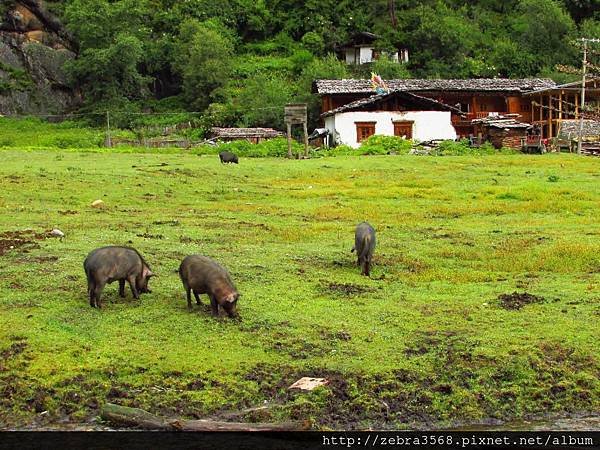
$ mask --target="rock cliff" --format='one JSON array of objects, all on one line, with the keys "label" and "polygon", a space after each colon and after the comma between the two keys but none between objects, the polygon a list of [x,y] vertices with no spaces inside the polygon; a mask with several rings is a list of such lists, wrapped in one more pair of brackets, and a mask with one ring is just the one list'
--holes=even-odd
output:
[{"label": "rock cliff", "polygon": [[47,10],[42,0],[8,0],[0,18],[0,114],[6,115],[21,114],[60,114],[73,109],[79,102],[78,95],[68,85],[63,65],[67,61],[75,57],[75,45],[58,19]]}]

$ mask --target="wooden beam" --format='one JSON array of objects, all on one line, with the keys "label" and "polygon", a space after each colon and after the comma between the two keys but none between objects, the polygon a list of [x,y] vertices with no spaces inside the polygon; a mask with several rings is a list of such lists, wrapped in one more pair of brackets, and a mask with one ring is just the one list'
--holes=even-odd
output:
[{"label": "wooden beam", "polygon": [[549,95],[548,100],[549,107],[548,112],[548,117],[547,121],[548,131],[547,138],[552,138],[553,136],[552,124],[553,114],[553,99],[552,95]]},{"label": "wooden beam", "polygon": [[559,94],[559,120],[562,120],[562,106],[563,102],[562,97],[563,92],[561,91]]}]

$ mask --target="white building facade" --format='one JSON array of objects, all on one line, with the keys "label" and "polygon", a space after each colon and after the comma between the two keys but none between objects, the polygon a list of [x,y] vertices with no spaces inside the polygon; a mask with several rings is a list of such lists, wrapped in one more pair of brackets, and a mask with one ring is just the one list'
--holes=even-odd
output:
[{"label": "white building facade", "polygon": [[416,141],[445,140],[454,140],[458,137],[453,125],[452,114],[461,114],[460,110],[435,100],[427,98],[403,91],[391,91],[355,101],[322,114],[322,119],[330,137],[330,142],[335,145],[344,144],[355,148],[359,147],[364,140],[373,135],[395,136]]},{"label": "white building facade", "polygon": [[451,121],[451,113],[447,111],[404,111],[400,112],[388,111],[352,111],[337,113],[325,118],[325,124],[336,145],[342,144],[357,148],[363,140],[373,134],[391,136],[396,136],[419,141],[442,140],[453,140],[458,137]]}]

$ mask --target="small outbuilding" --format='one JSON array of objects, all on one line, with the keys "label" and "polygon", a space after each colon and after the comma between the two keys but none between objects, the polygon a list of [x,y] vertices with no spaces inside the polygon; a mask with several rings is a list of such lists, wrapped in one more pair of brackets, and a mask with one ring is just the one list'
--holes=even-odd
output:
[{"label": "small outbuilding", "polygon": [[514,149],[521,149],[523,146],[523,141],[526,137],[529,130],[533,128],[530,124],[521,122],[517,120],[520,116],[519,114],[508,114],[504,115],[489,116],[472,120],[476,136],[480,142],[487,141],[491,143],[495,148],[499,149],[504,147]]},{"label": "small outbuilding", "polygon": [[256,144],[266,140],[278,137],[285,135],[281,132],[271,128],[224,128],[212,127],[210,133],[209,138],[212,140],[226,141],[245,140]]},{"label": "small outbuilding", "polygon": [[378,51],[375,47],[375,42],[382,37],[370,32],[363,31],[354,34],[349,41],[339,47],[338,50],[347,64],[358,65],[371,63],[383,55],[388,56],[392,61],[405,63],[408,62],[408,50],[404,48],[395,51],[391,53],[387,53],[383,51]]},{"label": "small outbuilding", "polygon": [[359,147],[362,141],[375,134],[400,137],[420,141],[443,140],[455,140],[457,135],[452,123],[452,115],[462,115],[461,111],[456,108],[432,99],[402,91],[391,91],[355,101],[326,112],[321,115],[326,128],[334,143],[348,145],[355,148]]}]

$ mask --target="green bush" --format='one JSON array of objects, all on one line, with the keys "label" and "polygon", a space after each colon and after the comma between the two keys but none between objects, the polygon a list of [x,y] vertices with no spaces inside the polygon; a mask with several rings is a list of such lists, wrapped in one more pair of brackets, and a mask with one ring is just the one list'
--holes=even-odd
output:
[{"label": "green bush", "polygon": [[[193,153],[198,155],[205,154],[216,154],[222,151],[229,151],[235,154],[239,157],[283,157],[287,155],[287,142],[286,138],[276,138],[264,141],[258,144],[253,144],[245,140],[238,140],[219,144],[215,146],[201,146],[194,149]],[[294,155],[304,152],[304,146],[296,141],[292,141],[292,151]]]},{"label": "green bush", "polygon": [[435,153],[439,156],[450,156],[473,155],[479,155],[494,154],[498,152],[488,141],[479,147],[471,147],[469,142],[467,139],[463,139],[459,141],[447,140],[440,143]]},{"label": "green bush", "polygon": [[358,156],[362,154],[360,148],[353,148],[347,145],[343,144],[332,148],[320,150],[318,153],[323,156]]},{"label": "green bush", "polygon": [[398,154],[408,154],[412,148],[414,142],[395,136],[373,135],[364,141],[359,148],[361,155],[381,155],[397,153]]}]

